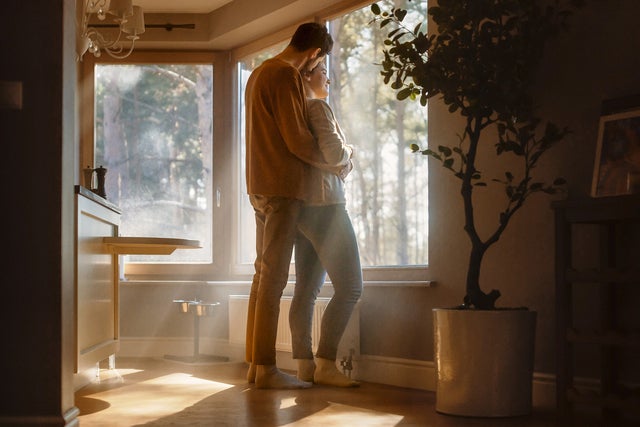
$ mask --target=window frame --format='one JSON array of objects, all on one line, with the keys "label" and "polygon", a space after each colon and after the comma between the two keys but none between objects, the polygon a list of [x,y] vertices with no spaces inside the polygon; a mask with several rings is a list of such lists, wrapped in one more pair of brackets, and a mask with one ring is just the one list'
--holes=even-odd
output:
[{"label": "window frame", "polygon": [[[140,280],[210,280],[214,278],[229,279],[229,250],[215,242],[232,242],[229,227],[225,227],[225,218],[230,218],[235,195],[233,183],[229,178],[228,165],[232,164],[232,157],[230,130],[227,125],[232,115],[223,103],[231,97],[229,86],[230,74],[227,70],[229,56],[218,52],[200,52],[161,50],[163,51],[146,51],[140,50],[133,53],[125,59],[115,59],[105,55],[98,58],[86,55],[82,63],[81,95],[83,108],[80,112],[80,169],[85,165],[93,165],[95,156],[94,125],[94,70],[96,64],[139,64],[143,63],[164,64],[211,64],[213,68],[213,104],[214,108],[213,123],[213,144],[212,149],[213,157],[212,192],[211,199],[213,203],[212,210],[214,217],[212,223],[212,263],[190,263],[174,262],[158,263],[126,262],[125,277]],[[219,193],[220,207],[215,203]]]},{"label": "window frame", "polygon": [[[232,50],[230,55],[231,71],[233,75],[233,89],[234,115],[232,123],[233,129],[234,152],[236,157],[236,180],[244,178],[239,176],[240,170],[240,144],[243,142],[239,140],[238,106],[239,86],[238,63],[241,59],[288,40],[299,25],[306,21],[301,21],[284,29],[271,34],[251,43]],[[403,266],[395,265],[387,266],[362,266],[364,285],[372,286],[417,285],[415,286],[433,285],[432,281],[428,280],[428,264],[418,264]],[[314,21],[326,25],[327,22],[340,16],[375,3],[371,1],[355,1],[338,8],[332,8],[322,13],[316,14]],[[253,264],[240,264],[235,257],[234,251],[234,263],[231,270],[240,274],[246,274],[253,273]],[[234,210],[234,230],[236,230],[239,219],[239,201]],[[291,276],[294,272],[293,266],[290,270],[290,280],[295,278]],[[430,240],[427,235],[427,244],[430,245]],[[235,187],[237,192],[239,187]]]}]

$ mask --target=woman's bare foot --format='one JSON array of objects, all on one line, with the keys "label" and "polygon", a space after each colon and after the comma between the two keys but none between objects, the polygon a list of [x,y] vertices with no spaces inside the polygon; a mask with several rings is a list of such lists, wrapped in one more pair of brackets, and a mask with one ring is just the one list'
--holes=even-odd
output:
[{"label": "woman's bare foot", "polygon": [[338,370],[336,366],[335,361],[321,358],[316,358],[316,369],[314,375],[314,382],[317,384],[321,384],[342,387],[358,387],[360,383],[349,378]]},{"label": "woman's bare foot", "polygon": [[313,384],[310,382],[302,381],[294,376],[285,373],[281,371],[274,365],[256,365],[256,371],[255,382],[256,388],[263,389],[301,389],[310,388]]},{"label": "woman's bare foot", "polygon": [[297,359],[298,370],[297,371],[297,378],[303,381],[309,382],[313,382],[314,378],[314,374],[316,367],[315,363],[313,359]]}]

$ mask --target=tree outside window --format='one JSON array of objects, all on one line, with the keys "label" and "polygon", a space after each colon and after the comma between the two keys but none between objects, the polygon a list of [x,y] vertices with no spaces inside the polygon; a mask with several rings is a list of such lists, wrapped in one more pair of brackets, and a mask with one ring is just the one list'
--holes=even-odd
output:
[{"label": "tree outside window", "polygon": [[[107,167],[106,186],[107,199],[122,209],[120,233],[124,236],[168,237],[200,240],[203,249],[176,252],[170,257],[171,262],[211,262],[212,199],[213,89],[213,65],[207,64],[95,64],[95,164]],[[132,256],[129,261],[164,262],[170,260],[165,256]]]},{"label": "tree outside window", "polygon": [[[372,18],[369,5],[331,20],[327,24],[334,40],[334,47],[328,58],[331,85],[328,101],[334,110],[349,143],[355,147],[354,169],[346,181],[347,207],[357,235],[363,267],[425,265],[428,261],[428,225],[427,162],[425,157],[412,154],[409,148],[411,142],[426,146],[427,111],[417,103],[398,102],[391,88],[384,85],[378,64],[382,61],[383,37],[370,22]],[[252,263],[255,256],[255,227],[253,215],[244,184],[244,85],[251,71],[265,59],[280,52],[287,42],[242,59],[239,63],[240,87],[239,91],[240,155],[242,164],[239,179],[242,184],[240,210],[240,262]],[[405,22],[425,22],[426,2],[413,2],[404,0],[398,5],[410,10]]]}]

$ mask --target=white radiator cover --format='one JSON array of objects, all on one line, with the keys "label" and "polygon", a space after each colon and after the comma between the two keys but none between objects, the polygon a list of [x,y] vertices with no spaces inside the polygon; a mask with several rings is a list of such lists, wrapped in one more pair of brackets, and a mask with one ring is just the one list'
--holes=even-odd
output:
[{"label": "white radiator cover", "polygon": [[[360,329],[359,302],[355,308],[339,345],[336,363],[342,371],[341,361],[351,356],[353,367],[351,374],[352,378],[357,378],[357,362],[360,356]],[[246,326],[249,295],[229,295],[229,340],[230,344],[245,345]],[[284,295],[281,299],[276,342],[276,350],[291,355],[291,336],[288,318],[292,297]],[[316,300],[312,330],[312,346],[315,354],[320,335],[321,320],[330,298],[320,297]]]}]

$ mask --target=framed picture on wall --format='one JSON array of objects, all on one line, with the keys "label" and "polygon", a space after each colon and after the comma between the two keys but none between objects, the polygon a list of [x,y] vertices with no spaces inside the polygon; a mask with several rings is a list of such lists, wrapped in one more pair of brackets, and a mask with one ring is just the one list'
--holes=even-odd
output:
[{"label": "framed picture on wall", "polygon": [[640,194],[640,107],[626,111],[602,115],[600,119],[593,176],[592,185],[592,196],[597,197],[636,194]]}]

